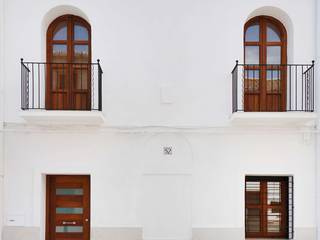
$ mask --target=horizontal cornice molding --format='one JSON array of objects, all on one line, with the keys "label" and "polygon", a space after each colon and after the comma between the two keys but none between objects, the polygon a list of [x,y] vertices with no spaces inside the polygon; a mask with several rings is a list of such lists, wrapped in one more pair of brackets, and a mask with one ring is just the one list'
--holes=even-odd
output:
[{"label": "horizontal cornice molding", "polygon": [[248,133],[252,134],[257,133],[320,133],[320,129],[319,128],[304,126],[306,127],[286,126],[277,127],[271,126],[176,126],[172,125],[158,126],[140,126],[134,125],[130,126],[120,125],[115,125],[111,126],[106,124],[102,125],[62,125],[58,124],[48,125],[34,125],[23,123],[4,122],[2,130],[0,127],[0,131],[7,132],[23,132],[46,133],[100,133],[108,132],[113,133],[143,134],[154,133],[183,133],[206,134],[243,134]]}]

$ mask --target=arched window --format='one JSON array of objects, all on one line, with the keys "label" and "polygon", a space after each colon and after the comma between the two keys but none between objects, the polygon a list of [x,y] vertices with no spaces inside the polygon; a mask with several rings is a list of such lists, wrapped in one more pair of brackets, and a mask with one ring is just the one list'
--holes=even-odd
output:
[{"label": "arched window", "polygon": [[244,100],[244,111],[284,111],[286,108],[286,74],[287,54],[287,36],[285,28],[280,21],[268,16],[259,16],[249,20],[245,25],[244,30],[244,59],[245,65]]},{"label": "arched window", "polygon": [[46,85],[46,109],[63,110],[89,110],[91,105],[91,88],[90,84],[91,68],[91,28],[88,22],[78,16],[70,15],[64,15],[54,20],[47,29],[47,62]]}]

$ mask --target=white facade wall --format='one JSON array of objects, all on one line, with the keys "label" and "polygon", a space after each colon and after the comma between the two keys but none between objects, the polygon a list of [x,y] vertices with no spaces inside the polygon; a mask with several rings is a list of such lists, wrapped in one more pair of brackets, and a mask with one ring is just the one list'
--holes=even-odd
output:
[{"label": "white facade wall", "polygon": [[[5,19],[4,12],[4,1],[0,0],[0,229],[1,233],[2,233],[4,222],[4,167],[4,133],[3,129],[4,119],[4,75],[5,70],[4,67],[5,67],[4,60],[4,17]],[[0,239],[2,239],[1,237],[0,235]]]},{"label": "white facade wall", "polygon": [[[150,138],[153,133],[126,133],[98,131],[78,133],[60,132],[26,132],[24,133],[12,131],[6,133],[6,159],[11,159],[6,162],[5,201],[5,216],[21,219],[20,226],[35,227],[38,232],[44,229],[44,174],[91,174],[92,187],[91,202],[92,200],[91,221],[93,229],[98,228],[141,228],[149,234],[149,240],[158,237],[179,239],[184,236],[170,234],[191,231],[209,230],[223,239],[244,239],[244,175],[293,175],[295,182],[295,223],[296,239],[306,239],[304,233],[314,239],[315,227],[315,167],[314,143],[306,141],[301,133],[276,131],[271,133],[266,132],[212,133],[162,133]],[[148,183],[155,177],[162,177],[164,186],[167,178],[183,176],[191,193],[180,193],[191,197],[190,205],[185,207],[180,213],[191,212],[190,222],[182,225],[179,220],[185,219],[185,215],[176,222],[171,218],[164,219],[173,209],[162,208],[163,201],[146,201],[148,196],[152,198],[163,186],[156,181],[152,188],[148,188]],[[162,156],[162,146],[168,144],[174,147],[174,156],[167,158]],[[174,223],[175,231],[166,228],[167,224],[172,225]],[[57,149],[51,154],[46,154],[53,146]],[[160,211],[164,216],[157,218],[154,214]],[[175,204],[185,204],[189,198]],[[164,228],[168,232],[159,232],[158,228]],[[178,185],[175,191],[180,191],[182,186]],[[225,237],[234,232],[234,236]],[[266,152],[266,145],[271,150]],[[16,147],[22,151],[15,151]]]},{"label": "white facade wall", "polygon": [[[310,63],[315,57],[315,18],[314,1],[240,1],[203,1],[137,1],[40,1],[24,2],[14,1],[6,1],[5,8],[6,17],[5,22],[5,57],[6,61],[5,82],[6,88],[5,109],[7,122],[22,122],[19,117],[20,99],[20,58],[31,61],[45,60],[45,34],[48,24],[56,17],[69,12],[80,15],[88,20],[92,28],[92,59],[100,59],[104,74],[103,108],[108,126],[167,126],[226,126],[230,115],[231,103],[231,78],[230,73],[238,58],[243,63],[243,25],[251,16],[264,14],[270,15],[282,20],[288,31],[288,63]],[[161,104],[161,88],[172,92],[172,104]],[[75,6],[54,8],[61,5]]]},{"label": "white facade wall", "polygon": [[[233,126],[230,121],[231,111],[231,72],[237,58],[243,63],[243,27],[246,21],[255,15],[270,15],[282,21],[288,32],[288,63],[309,63],[316,58],[316,20],[315,1],[308,0],[254,1],[249,0],[209,1],[205,0],[193,1],[172,0],[154,1],[78,0],[32,1],[4,0],[2,37],[4,66],[1,71],[0,86],[4,87],[3,139],[4,173],[4,223],[3,240],[44,240],[45,174],[91,174],[91,214],[92,240],[119,239],[171,240],[244,239],[244,183],[246,175],[269,175],[294,176],[294,212],[295,240],[316,240],[316,166],[317,133],[313,128],[293,125]],[[27,123],[21,118],[20,103],[20,58],[30,61],[45,61],[45,35],[48,24],[57,17],[67,13],[78,15],[88,20],[92,28],[92,60],[100,58],[103,71],[103,112],[106,123],[96,126],[52,124],[46,125]],[[164,146],[173,147],[173,154],[169,156],[162,155]]]}]

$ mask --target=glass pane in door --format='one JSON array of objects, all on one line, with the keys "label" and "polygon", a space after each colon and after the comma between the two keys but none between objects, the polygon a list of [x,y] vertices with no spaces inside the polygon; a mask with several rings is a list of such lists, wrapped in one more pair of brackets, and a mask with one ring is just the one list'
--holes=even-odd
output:
[{"label": "glass pane in door", "polygon": [[82,233],[83,231],[83,227],[81,226],[56,226],[56,233]]},{"label": "glass pane in door", "polygon": [[259,46],[246,46],[245,49],[245,64],[259,64],[260,53],[259,52]]},{"label": "glass pane in door", "polygon": [[269,208],[267,214],[267,231],[270,233],[277,233],[281,231],[281,212],[279,209],[273,208]]},{"label": "glass pane in door", "polygon": [[88,45],[75,45],[74,48],[74,62],[77,63],[88,63],[89,59],[89,50]]},{"label": "glass pane in door", "polygon": [[86,67],[81,65],[78,65],[80,66],[75,69],[74,70],[74,83],[75,89],[80,90],[87,90],[88,88],[88,71]]},{"label": "glass pane in door", "polygon": [[52,62],[55,63],[67,63],[67,45],[65,44],[53,44],[52,49]]},{"label": "glass pane in door", "polygon": [[281,202],[281,183],[279,182],[267,182],[267,201],[268,205],[279,205]]},{"label": "glass pane in door", "polygon": [[244,87],[246,92],[258,92],[260,88],[260,70],[245,70],[245,85]]},{"label": "glass pane in door", "polygon": [[281,47],[279,46],[268,46],[267,49],[267,64],[281,64]]},{"label": "glass pane in door", "polygon": [[279,93],[281,90],[281,72],[279,67],[279,70],[267,70],[267,92],[270,93]]},{"label": "glass pane in door", "polygon": [[66,65],[63,66],[63,64],[52,64],[50,69],[50,73],[52,81],[52,90],[54,91],[61,90],[65,90],[67,86],[67,82],[68,72]]},{"label": "glass pane in door", "polygon": [[83,195],[83,189],[81,188],[57,188],[56,191],[56,195]]},{"label": "glass pane in door", "polygon": [[56,213],[59,214],[83,214],[83,208],[75,208],[63,207],[60,207],[56,208]]},{"label": "glass pane in door", "polygon": [[257,24],[251,25],[251,26],[247,28],[245,36],[245,41],[250,42],[259,42],[260,38],[260,27],[258,23]]},{"label": "glass pane in door", "polygon": [[53,40],[67,40],[67,22],[62,22],[58,24],[55,29],[53,33]]},{"label": "glass pane in door", "polygon": [[280,42],[281,40],[280,36],[280,32],[277,26],[273,25],[275,24],[268,23],[267,26],[267,41],[270,42]]},{"label": "glass pane in door", "polygon": [[87,28],[85,28],[85,27],[78,24],[75,24],[74,27],[74,40],[88,41],[89,37],[89,34]]}]

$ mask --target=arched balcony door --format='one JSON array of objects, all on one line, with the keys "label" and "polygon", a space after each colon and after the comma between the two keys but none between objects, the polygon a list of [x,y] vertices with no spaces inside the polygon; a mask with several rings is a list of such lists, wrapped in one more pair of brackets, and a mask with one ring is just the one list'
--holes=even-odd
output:
[{"label": "arched balcony door", "polygon": [[91,28],[88,22],[78,16],[70,15],[64,15],[54,20],[48,28],[47,35],[47,58],[46,81],[46,109],[53,110],[90,110],[91,104],[91,64]]},{"label": "arched balcony door", "polygon": [[286,80],[287,48],[287,36],[285,28],[280,21],[268,16],[259,16],[251,19],[245,24],[244,31],[244,59],[245,63],[244,76],[244,111],[285,111],[286,107]]}]

